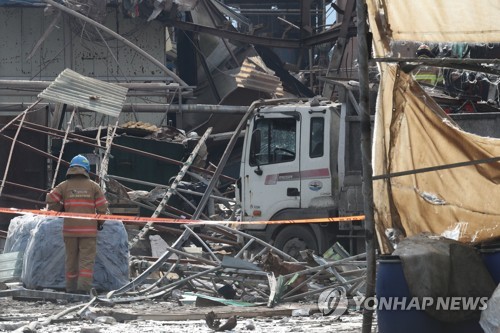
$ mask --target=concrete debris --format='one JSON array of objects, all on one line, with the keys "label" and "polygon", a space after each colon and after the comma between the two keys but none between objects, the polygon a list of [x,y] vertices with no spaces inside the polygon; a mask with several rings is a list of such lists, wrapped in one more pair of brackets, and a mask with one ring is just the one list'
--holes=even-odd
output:
[{"label": "concrete debris", "polygon": [[310,313],[309,309],[297,309],[293,311],[292,312],[292,316],[295,317],[309,316],[310,314]]},{"label": "concrete debris", "polygon": [[109,324],[116,324],[117,322],[115,318],[107,316],[101,316],[103,317],[99,317],[95,318],[94,323]]},{"label": "concrete debris", "polygon": [[245,328],[248,330],[255,330],[256,328],[254,321],[250,319],[249,319],[245,321]]},{"label": "concrete debris", "polygon": [[207,326],[215,331],[224,331],[231,330],[236,327],[237,323],[236,315],[231,317],[222,325],[220,319],[217,318],[216,314],[212,311],[206,315],[206,320]]}]

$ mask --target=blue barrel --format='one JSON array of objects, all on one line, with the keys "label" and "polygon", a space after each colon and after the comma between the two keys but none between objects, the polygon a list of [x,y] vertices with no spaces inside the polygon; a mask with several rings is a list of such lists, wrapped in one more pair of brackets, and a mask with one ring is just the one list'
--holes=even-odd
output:
[{"label": "blue barrel", "polygon": [[403,332],[408,333],[441,333],[445,331],[445,325],[427,314],[424,310],[419,310],[413,309],[407,310],[400,306],[394,309],[381,308],[381,298],[402,300],[406,296],[406,304],[410,304],[411,296],[403,271],[402,265],[399,257],[391,256],[380,257],[378,261],[376,287],[376,291],[378,303],[377,310],[378,333],[399,333]]},{"label": "blue barrel", "polygon": [[483,246],[480,250],[481,256],[484,262],[487,269],[492,277],[497,286],[500,282],[500,245],[498,244],[488,246]]},{"label": "blue barrel", "polygon": [[446,328],[445,333],[484,333],[484,332],[479,323],[479,318],[476,320],[471,320],[453,323],[448,323],[446,324]]}]

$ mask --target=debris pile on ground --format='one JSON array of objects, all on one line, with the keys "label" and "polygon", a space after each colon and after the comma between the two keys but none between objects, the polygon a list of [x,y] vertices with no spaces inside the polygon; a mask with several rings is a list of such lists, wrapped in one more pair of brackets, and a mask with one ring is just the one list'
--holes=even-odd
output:
[{"label": "debris pile on ground", "polygon": [[[155,261],[151,257],[135,256],[130,259],[132,275],[137,275],[131,282],[107,294],[109,300],[115,302],[127,302],[148,299],[176,297],[179,291],[190,291],[195,303],[210,303],[223,305],[228,303],[246,306],[250,303],[266,304],[270,307],[280,303],[299,300],[312,299],[328,287],[343,286],[354,296],[363,289],[366,263],[360,259],[365,258],[363,254],[333,260],[305,253],[302,255],[317,258],[311,262],[300,262],[296,259],[265,242],[229,226],[221,225],[190,226],[186,224],[182,226],[184,230],[168,227],[154,226],[158,234],[166,238],[175,232],[180,236],[170,245],[166,244],[164,253]],[[350,268],[343,276],[346,266]],[[180,302],[186,301],[179,298]]]},{"label": "debris pile on ground", "polygon": [[[28,289],[17,285],[0,292],[0,297],[11,297],[28,300],[38,299],[59,302],[87,302],[67,309],[62,313],[54,314],[39,325],[46,326],[59,321],[69,313],[78,311],[73,320],[92,320],[101,324],[96,318],[108,317],[117,322],[147,317],[147,315],[113,310],[98,310],[104,306],[134,304],[145,302],[169,301],[184,306],[193,306],[204,309],[223,306],[241,310],[240,318],[248,310],[254,315],[263,311],[269,316],[284,315],[292,316],[293,311],[305,306],[288,306],[299,300],[311,304],[305,313],[309,316],[318,311],[317,295],[327,289],[342,285],[352,296],[362,288],[365,278],[364,261],[360,261],[365,255],[348,256],[340,250],[338,244],[327,253],[336,253],[335,259],[320,257],[306,250],[301,253],[305,261],[300,261],[265,242],[238,230],[229,224],[194,225],[185,224],[178,228],[153,225],[152,229],[160,236],[178,235],[173,242],[165,242],[163,252],[159,258],[126,255],[127,279],[123,279],[123,259],[122,248],[128,250],[125,229],[120,221],[106,221],[104,228],[98,235],[98,254],[95,270],[94,283],[98,290],[110,292],[100,294],[95,291],[89,295],[74,295],[55,291],[64,286],[64,256],[61,233],[62,218],[38,218],[31,230],[19,227],[23,221],[31,221],[34,216],[26,215],[14,219],[12,234],[14,239],[23,239],[20,230],[31,234],[27,242],[25,251],[30,254],[25,261],[22,281]],[[190,319],[205,319],[208,326],[217,331],[233,328],[243,323],[235,318],[236,310],[232,310],[226,315],[219,310],[207,316],[208,311],[204,310]],[[176,320],[186,315],[170,313],[152,320]],[[107,244],[107,240],[121,238],[120,244]],[[30,327],[36,324],[32,321],[22,327]],[[114,277],[122,280],[109,283]],[[128,280],[128,268],[133,280]],[[111,273],[110,266],[119,270]],[[106,244],[106,250],[99,247]]]}]

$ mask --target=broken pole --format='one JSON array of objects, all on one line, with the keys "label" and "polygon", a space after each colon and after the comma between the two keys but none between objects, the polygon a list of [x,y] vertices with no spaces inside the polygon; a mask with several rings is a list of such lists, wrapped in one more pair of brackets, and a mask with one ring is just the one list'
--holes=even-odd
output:
[{"label": "broken pole", "polygon": [[[125,292],[142,284],[151,273],[159,269],[167,260],[173,253],[167,250],[164,253],[154,264],[149,267],[140,275],[133,280],[126,284],[120,288],[109,292],[106,297],[109,299],[112,297],[115,297],[125,293]],[[184,229],[184,231],[174,243],[171,247],[175,249],[180,249],[190,235],[188,231]]]},{"label": "broken pole", "polygon": [[[174,194],[177,187],[185,175],[187,171],[197,156],[200,149],[205,142],[212,131],[212,127],[209,127],[204,134],[199,140],[196,146],[191,153],[187,160],[172,183],[163,197],[161,201],[154,212],[151,217],[156,219],[162,212],[171,196]],[[148,232],[151,227],[153,226],[153,222],[148,222],[134,238],[134,239],[129,242],[129,248],[132,248],[139,240],[144,238]]]},{"label": "broken pole", "polygon": [[[362,188],[364,200],[365,226],[365,237],[367,261],[366,286],[365,296],[367,300],[375,296],[376,266],[376,243],[374,222],[373,201],[372,169],[371,160],[371,127],[369,97],[369,80],[368,61],[369,57],[368,36],[367,9],[365,0],[357,0],[357,4],[356,8],[357,14],[358,63],[359,65],[358,69],[359,83],[361,119],[361,144],[363,179]],[[372,329],[373,315],[374,309],[368,309],[363,307],[363,316],[362,333],[370,333]]]},{"label": "broken pole", "polygon": [[11,120],[11,121],[1,128],[0,129],[0,133],[2,132],[12,124],[15,122],[26,113],[28,112],[34,107],[42,101],[42,99],[39,99],[32,104],[26,109],[21,113]]},{"label": "broken pole", "polygon": [[[67,124],[67,128],[65,132],[61,147],[59,156],[57,162],[56,168],[54,173],[53,180],[51,185],[51,189],[55,187],[58,173],[65,147],[66,144],[68,140],[67,139],[69,131],[73,122],[73,120],[77,107],[74,107],[69,120]],[[19,124],[19,130],[23,124]]]}]

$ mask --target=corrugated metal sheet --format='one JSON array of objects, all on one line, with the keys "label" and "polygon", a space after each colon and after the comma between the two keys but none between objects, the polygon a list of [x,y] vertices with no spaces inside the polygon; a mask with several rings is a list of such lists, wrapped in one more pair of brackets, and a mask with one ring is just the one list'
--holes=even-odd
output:
[{"label": "corrugated metal sheet", "polygon": [[239,73],[235,76],[236,82],[238,87],[245,88],[268,93],[274,94],[278,97],[282,97],[284,94],[282,84],[279,78],[275,76],[273,71],[266,67],[265,64],[256,57],[248,57],[243,63]]},{"label": "corrugated metal sheet", "polygon": [[38,95],[37,97],[53,101],[75,106],[94,111],[111,116],[118,117],[122,109],[125,102],[128,89],[115,84],[102,81],[84,76],[66,68],[47,88]]}]

